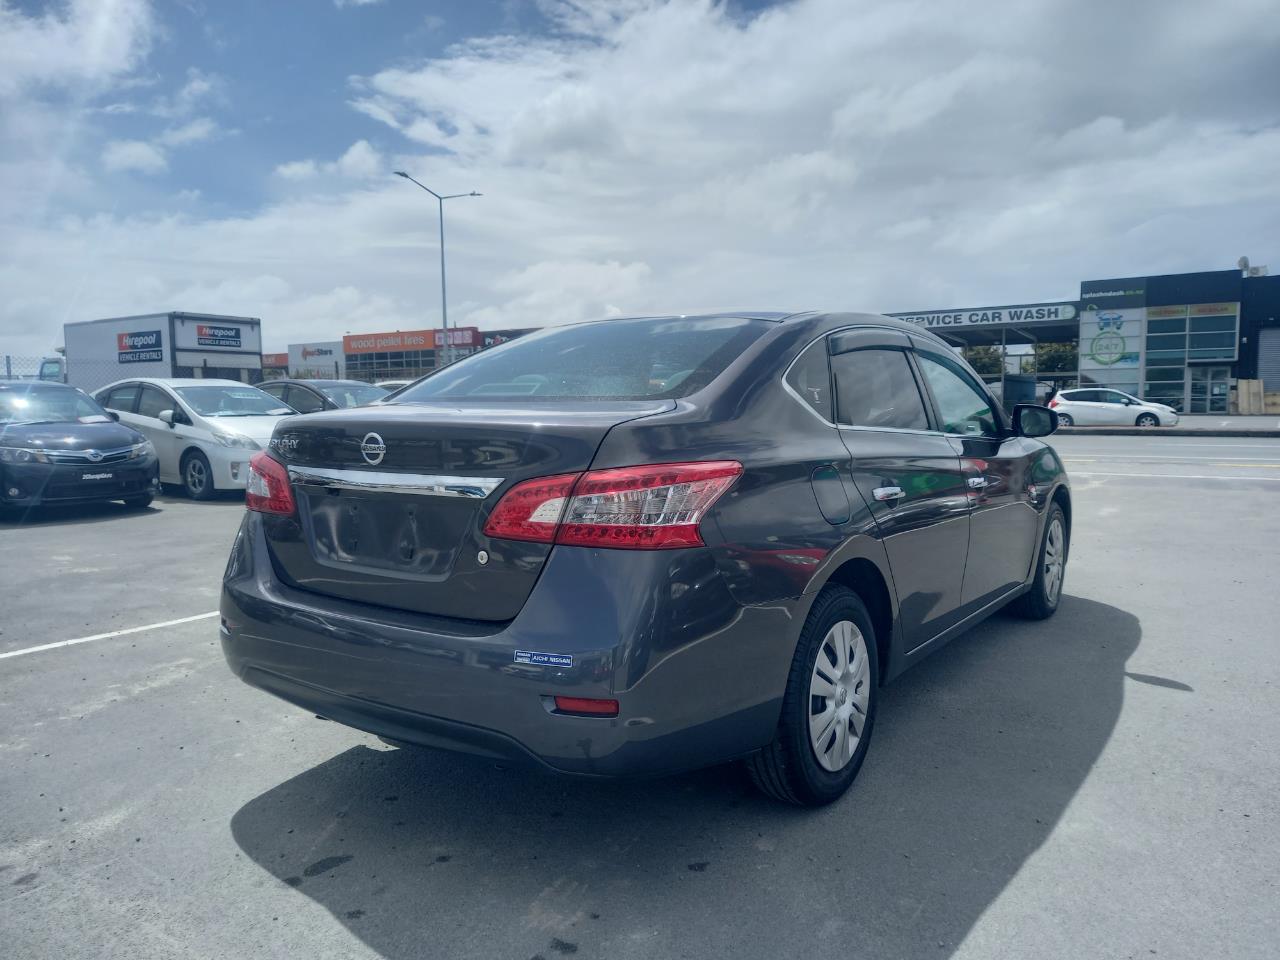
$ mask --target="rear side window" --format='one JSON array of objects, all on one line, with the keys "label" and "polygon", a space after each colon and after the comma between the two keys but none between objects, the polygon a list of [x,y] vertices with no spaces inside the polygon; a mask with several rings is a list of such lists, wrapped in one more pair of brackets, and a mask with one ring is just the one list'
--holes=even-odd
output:
[{"label": "rear side window", "polygon": [[831,381],[826,342],[821,340],[813,344],[796,359],[787,374],[786,381],[792,390],[811,408],[827,421],[833,421],[833,407],[831,393]]},{"label": "rear side window", "polygon": [[835,378],[838,423],[846,425],[879,428],[927,430],[929,426],[923,400],[905,353],[895,349],[864,349],[836,355],[830,359]]},{"label": "rear side window", "polygon": [[550,329],[522,337],[464,359],[403,390],[390,402],[409,403],[440,399],[489,401],[497,399],[564,400],[589,399],[659,399],[684,397],[707,385],[771,326],[767,321],[734,318],[617,320]]},{"label": "rear side window", "polygon": [[319,412],[323,407],[322,401],[314,394],[310,390],[296,386],[290,385],[285,396],[285,402],[301,413]]}]

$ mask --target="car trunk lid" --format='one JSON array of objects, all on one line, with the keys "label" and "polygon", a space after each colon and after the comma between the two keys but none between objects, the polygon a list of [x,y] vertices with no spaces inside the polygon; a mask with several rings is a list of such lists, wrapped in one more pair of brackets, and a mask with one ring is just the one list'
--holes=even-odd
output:
[{"label": "car trunk lid", "polygon": [[488,539],[481,530],[490,511],[511,485],[530,478],[587,470],[603,437],[617,424],[674,408],[673,400],[528,403],[517,405],[393,404],[313,414],[282,422],[270,445],[288,468],[297,508],[295,517],[264,517],[269,547],[278,574],[291,585],[321,594],[439,616],[496,622],[513,618],[530,593],[551,548],[549,544]]}]

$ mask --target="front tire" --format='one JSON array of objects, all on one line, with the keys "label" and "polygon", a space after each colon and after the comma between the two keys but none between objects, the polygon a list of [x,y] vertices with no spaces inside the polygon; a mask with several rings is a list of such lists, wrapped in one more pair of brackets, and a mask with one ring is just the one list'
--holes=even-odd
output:
[{"label": "front tire", "polygon": [[150,506],[153,501],[153,496],[149,494],[135,497],[125,498],[124,502],[127,507],[138,510],[145,509]]},{"label": "front tire", "polygon": [[183,458],[181,474],[184,492],[192,499],[202,501],[211,499],[215,494],[212,472],[208,459],[201,451],[193,450]]},{"label": "front tire", "polygon": [[776,800],[803,806],[821,806],[840,798],[849,787],[860,769],[869,745],[878,699],[879,670],[875,629],[866,607],[856,593],[843,586],[829,585],[818,596],[803,627],[791,667],[775,740],[745,761],[756,787]]},{"label": "front tire", "polygon": [[1029,591],[1017,599],[1011,606],[1012,610],[1027,619],[1040,620],[1046,619],[1055,613],[1060,602],[1066,563],[1069,552],[1069,531],[1064,512],[1056,502],[1051,507],[1037,555],[1037,568]]},{"label": "front tire", "polygon": [[1058,415],[1058,424],[1062,427],[1069,427],[1074,426],[1074,418],[1069,414],[1060,412]]},{"label": "front tire", "polygon": [[1155,415],[1151,413],[1143,413],[1136,418],[1135,425],[1139,427],[1149,428],[1154,427],[1158,427],[1160,424],[1159,418]]}]

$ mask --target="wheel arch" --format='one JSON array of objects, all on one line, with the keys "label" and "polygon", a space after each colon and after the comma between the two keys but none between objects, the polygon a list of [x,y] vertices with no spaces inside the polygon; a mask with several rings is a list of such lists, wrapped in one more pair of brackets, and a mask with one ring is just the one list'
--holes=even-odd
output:
[{"label": "wheel arch", "polygon": [[1070,493],[1068,489],[1065,485],[1059,484],[1051,496],[1050,503],[1055,503],[1060,506],[1063,512],[1066,523],[1068,535],[1070,534],[1072,525],[1072,507]]},{"label": "wheel arch", "polygon": [[833,571],[826,583],[844,586],[857,594],[866,606],[876,633],[876,651],[880,669],[879,681],[882,685],[887,678],[891,662],[892,638],[894,630],[895,612],[890,585],[877,565],[866,557],[856,557],[846,561]]}]

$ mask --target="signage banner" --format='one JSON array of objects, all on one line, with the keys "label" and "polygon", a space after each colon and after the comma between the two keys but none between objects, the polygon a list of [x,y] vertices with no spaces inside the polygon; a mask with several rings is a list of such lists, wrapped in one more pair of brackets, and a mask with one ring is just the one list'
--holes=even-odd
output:
[{"label": "signage banner", "polygon": [[139,332],[121,332],[117,334],[118,363],[163,362],[162,334],[160,330]]},{"label": "signage banner", "polygon": [[239,348],[243,345],[240,326],[202,323],[196,325],[197,346]]},{"label": "signage banner", "polygon": [[890,316],[930,328],[989,326],[1012,326],[1031,323],[1050,323],[1074,320],[1077,316],[1076,304],[1068,302],[1004,306],[912,313],[894,313]]},{"label": "signage banner", "polygon": [[1144,333],[1146,310],[1142,308],[1086,310],[1080,322],[1079,337],[1079,362],[1081,371],[1092,370],[1136,369],[1139,365],[1142,338]]},{"label": "signage banner", "polygon": [[346,355],[355,355],[382,352],[399,352],[434,349],[436,341],[436,330],[423,330],[353,335],[344,336],[342,343],[343,351]]},{"label": "signage banner", "polygon": [[1087,310],[1093,307],[1100,309],[1107,307],[1120,308],[1144,306],[1146,302],[1146,277],[1105,280],[1085,281],[1080,285],[1080,300],[1082,309]]},{"label": "signage banner", "polygon": [[288,368],[289,355],[286,351],[281,353],[266,353],[262,354],[262,364],[264,368]]}]

